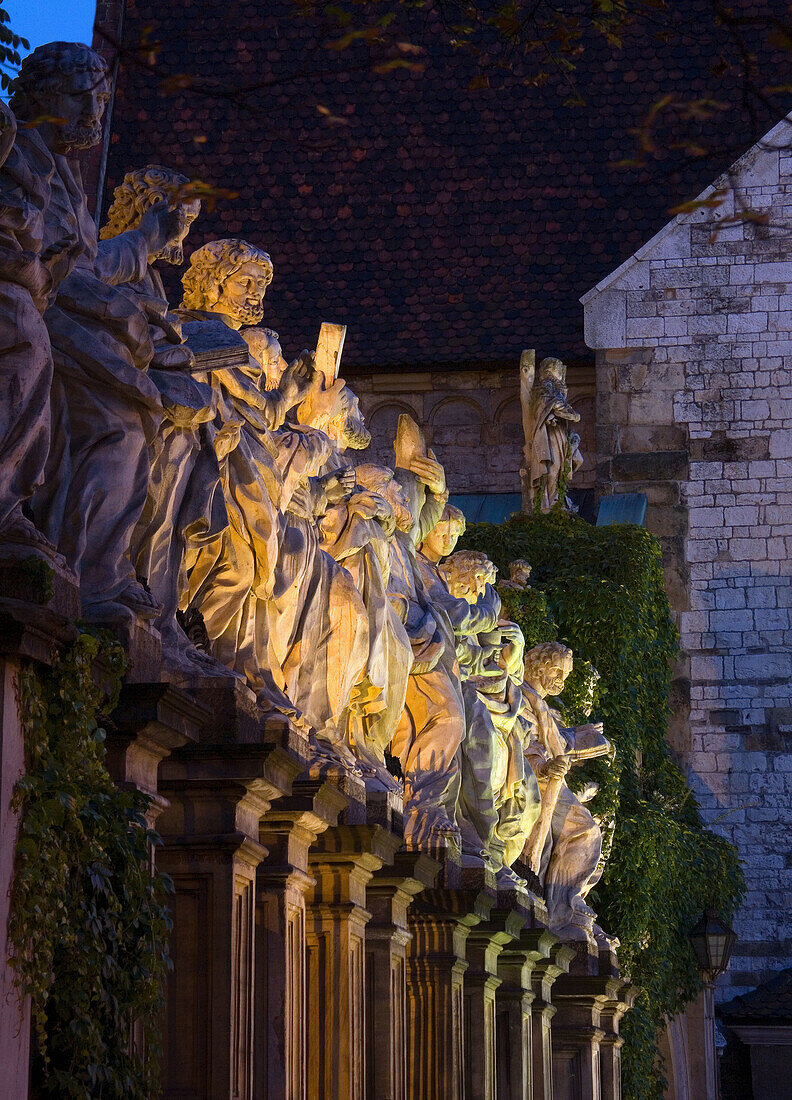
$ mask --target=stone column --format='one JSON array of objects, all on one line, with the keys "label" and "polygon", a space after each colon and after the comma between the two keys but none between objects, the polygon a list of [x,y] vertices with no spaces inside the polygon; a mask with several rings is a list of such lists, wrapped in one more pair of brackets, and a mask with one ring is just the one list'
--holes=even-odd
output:
[{"label": "stone column", "polygon": [[512,942],[504,946],[498,959],[498,975],[502,982],[496,994],[497,1100],[533,1100],[532,1006],[535,998],[531,980],[533,969],[538,960],[547,958],[555,939],[549,932],[539,929],[523,927]]},{"label": "stone column", "polygon": [[294,782],[291,795],[279,799],[261,819],[259,838],[270,854],[256,869],[255,953],[256,981],[254,1036],[254,1100],[307,1100],[309,1055],[307,1012],[306,895],[315,883],[309,872],[309,850],[319,834],[337,822],[338,814],[347,806],[347,800],[332,784],[319,780]]},{"label": "stone column", "polygon": [[409,926],[413,937],[408,946],[408,1083],[407,1096],[412,1100],[463,1100],[465,1093],[464,1070],[464,977],[467,967],[466,942],[472,928],[489,916],[494,900],[491,893],[482,889],[438,889],[426,891],[415,900],[409,915]]},{"label": "stone column", "polygon": [[415,897],[423,890],[434,886],[440,868],[436,860],[419,852],[403,850],[397,853],[392,865],[383,867],[373,875],[367,890],[367,905],[372,917],[366,929],[366,1100],[407,1100],[407,946],[411,939],[408,923],[408,910]]},{"label": "stone column", "polygon": [[556,1100],[553,1082],[553,1064],[552,1023],[556,1010],[553,1000],[553,986],[559,976],[567,971],[575,955],[574,949],[558,941],[556,937],[545,931],[541,935],[537,944],[537,951],[548,948],[547,937],[551,938],[548,953],[536,959],[531,978],[534,999],[531,1006],[532,1024],[532,1046],[533,1100]]},{"label": "stone column", "polygon": [[340,825],[324,831],[310,851],[309,864],[315,883],[307,898],[308,994],[308,1027],[309,1059],[308,1095],[326,1100],[358,1100],[365,1095],[366,1064],[365,929],[371,915],[366,908],[366,889],[372,874],[384,864],[391,862],[402,840],[378,825]]},{"label": "stone column", "polygon": [[600,1011],[600,1026],[604,1034],[600,1046],[601,1088],[601,1100],[621,1100],[621,1049],[625,1041],[619,1034],[619,1027],[621,1019],[632,1006],[640,990],[626,982],[621,982],[620,987],[613,997],[605,1001]]},{"label": "stone column", "polygon": [[[559,1097],[577,1095],[571,1091],[573,1081],[581,1095],[592,1100],[605,1100],[602,1091],[601,1047],[607,1033],[602,1025],[602,1015],[609,1001],[617,1002],[624,985],[619,979],[587,975],[568,974],[560,976],[553,989],[553,1001],[557,1010],[552,1029],[553,1063],[554,1085]],[[612,1088],[615,1084],[613,1077],[606,1072],[605,1076]],[[616,1100],[618,1093],[612,1093],[606,1100]]]},{"label": "stone column", "polygon": [[468,937],[466,948],[468,967],[464,981],[465,1019],[465,1096],[471,1100],[497,1100],[497,1067],[499,1054],[496,1049],[496,994],[501,984],[498,968],[499,956],[506,945],[512,943],[526,923],[526,916],[519,912],[507,910],[494,910],[490,917],[472,928]]},{"label": "stone column", "polygon": [[178,750],[160,764],[160,790],[170,802],[158,822],[164,845],[158,854],[158,866],[172,877],[176,890],[172,905],[174,927],[170,943],[174,967],[168,983],[165,1019],[163,1089],[165,1098],[190,1097],[196,1100],[251,1100],[253,1085],[254,944],[255,872],[267,852],[259,841],[259,823],[273,799],[288,794],[293,780],[303,767],[303,760],[287,750],[272,745],[193,745]]}]

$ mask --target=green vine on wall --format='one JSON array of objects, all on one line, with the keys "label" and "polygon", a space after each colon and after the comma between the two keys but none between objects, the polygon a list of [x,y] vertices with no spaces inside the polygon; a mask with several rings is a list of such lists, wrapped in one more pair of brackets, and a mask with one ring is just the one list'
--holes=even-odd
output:
[{"label": "green vine on wall", "polygon": [[577,663],[561,701],[570,724],[579,720],[587,702],[591,665],[600,673],[591,720],[601,720],[616,752],[613,762],[595,761],[569,774],[576,787],[593,779],[600,787],[588,806],[602,823],[604,841],[612,844],[603,877],[591,899],[602,926],[619,937],[622,972],[642,990],[635,1006],[624,1020],[623,1093],[625,1100],[654,1100],[663,1096],[663,1078],[657,1043],[665,1019],[678,1013],[697,993],[700,982],[687,932],[706,907],[713,906],[729,920],[742,895],[743,879],[735,848],[703,825],[696,799],[666,746],[671,663],[677,651],[677,635],[670,617],[657,540],[645,529],[630,524],[596,528],[556,507],[549,515],[516,516],[502,525],[470,524],[464,537],[465,547],[485,551],[505,576],[509,562],[522,557],[532,565],[531,588],[522,593],[502,586],[503,612],[521,625],[529,646],[557,638],[573,649]]},{"label": "green vine on wall", "polygon": [[[19,991],[31,998],[34,1033],[32,1076],[35,1093],[39,1096],[147,1100],[159,1094],[159,1057],[158,1016],[162,1003],[170,921],[164,900],[169,884],[164,875],[151,874],[151,846],[158,839],[146,824],[147,798],[138,791],[118,789],[104,766],[104,733],[98,719],[115,705],[126,660],[119,646],[83,633],[49,671],[26,665],[20,673],[18,694],[25,741],[26,773],[19,782],[12,803],[21,816],[9,924],[12,961]],[[98,662],[113,681],[109,695],[92,674]]]}]

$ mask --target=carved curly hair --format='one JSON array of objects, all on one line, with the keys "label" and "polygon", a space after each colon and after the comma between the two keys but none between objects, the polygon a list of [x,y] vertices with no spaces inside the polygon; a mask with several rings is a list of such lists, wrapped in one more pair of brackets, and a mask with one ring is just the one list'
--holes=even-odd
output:
[{"label": "carved curly hair", "polygon": [[456,552],[441,562],[438,568],[445,581],[448,588],[453,594],[459,585],[468,586],[472,575],[478,571],[491,570],[495,567],[484,552],[469,550],[462,550]]},{"label": "carved curly hair", "polygon": [[525,674],[525,679],[530,682],[536,678],[541,678],[553,668],[564,665],[572,660],[572,649],[557,642],[547,642],[535,646],[526,653],[524,662]]},{"label": "carved curly hair", "polygon": [[172,202],[179,188],[189,183],[188,177],[161,165],[149,165],[144,168],[127,172],[121,184],[115,188],[113,202],[108,210],[107,221],[100,233],[100,239],[110,239],[137,226],[141,218],[150,206],[159,201],[167,201]]},{"label": "carved curly hair", "polygon": [[273,267],[269,254],[245,241],[233,239],[220,239],[206,244],[191,254],[189,268],[182,278],[183,290],[182,309],[209,310],[218,302],[220,289],[225,280],[248,262],[255,262],[268,272],[267,285],[272,281]]},{"label": "carved curly hair", "polygon": [[49,94],[68,87],[71,77],[87,73],[95,76],[97,84],[108,79],[108,66],[104,59],[87,45],[80,43],[55,41],[38,47],[22,61],[19,73],[10,83],[11,96],[9,104],[17,118],[31,119],[39,113],[35,105],[45,100]]}]

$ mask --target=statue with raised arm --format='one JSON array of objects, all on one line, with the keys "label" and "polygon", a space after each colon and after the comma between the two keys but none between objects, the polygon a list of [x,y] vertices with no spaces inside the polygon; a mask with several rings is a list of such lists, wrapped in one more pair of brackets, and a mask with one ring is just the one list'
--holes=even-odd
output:
[{"label": "statue with raised arm", "polygon": [[98,245],[94,222],[88,210],[74,152],[94,146],[101,140],[101,119],[110,93],[106,64],[98,54],[82,44],[55,42],[38,48],[25,59],[12,85],[11,107],[19,120],[38,121],[19,141],[29,155],[47,166],[40,251],[53,281],[45,317],[53,355],[50,446],[43,480],[30,501],[35,523],[64,556],[79,578],[83,618],[104,621],[155,616],[156,602],[136,580],[128,552],[132,532],[145,502],[148,482],[148,444],[158,429],[162,402],[146,371],[153,353],[147,321],[137,302],[121,285],[144,277],[148,255],[158,251],[173,235],[177,215],[166,202],[151,208],[135,229]]},{"label": "statue with raised arm", "polygon": [[148,373],[159,392],[164,411],[160,431],[150,446],[150,477],[146,504],[132,536],[131,558],[138,577],[143,579],[162,609],[154,621],[162,640],[164,662],[169,668],[187,675],[216,673],[226,668],[194,647],[177,621],[177,612],[187,590],[184,559],[187,546],[197,548],[221,534],[228,524],[211,422],[216,414],[216,396],[210,384],[196,377],[194,356],[182,341],[181,326],[169,309],[162,281],[155,263],[183,264],[183,242],[200,210],[200,202],[186,196],[189,178],[159,165],[128,172],[115,192],[100,239],[108,240],[137,227],[144,214],[157,203],[168,202],[176,206],[179,216],[173,237],[155,254],[148,255],[149,267],[141,280],[126,287],[136,297],[147,317],[154,351]]},{"label": "statue with raised arm", "polygon": [[580,438],[569,426],[580,421],[580,415],[572,408],[567,399],[566,366],[560,359],[551,357],[543,359],[534,373],[533,352],[524,352],[521,362],[521,399],[525,440],[525,460],[524,483],[528,500],[523,502],[525,509],[532,511],[538,506],[542,512],[548,512],[561,498],[561,504],[566,503],[566,485],[583,462],[579,449]]},{"label": "statue with raised arm", "polygon": [[573,666],[573,652],[561,643],[551,642],[537,645],[524,656],[523,713],[534,729],[524,752],[538,780],[542,802],[540,815],[525,846],[524,858],[544,882],[551,929],[563,938],[585,939],[592,930],[595,915],[584,899],[601,876],[602,835],[599,825],[565,782],[566,773],[575,764],[610,752],[610,745],[603,735],[601,723],[590,723],[571,729],[562,726],[560,715],[548,705],[547,698],[559,695]]}]

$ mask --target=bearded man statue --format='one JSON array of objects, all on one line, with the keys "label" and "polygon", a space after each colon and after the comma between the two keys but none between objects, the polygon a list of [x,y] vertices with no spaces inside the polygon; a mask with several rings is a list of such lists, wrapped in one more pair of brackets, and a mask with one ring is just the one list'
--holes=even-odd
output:
[{"label": "bearded man statue", "polygon": [[[261,627],[260,603],[272,598],[284,527],[282,516],[305,470],[311,472],[330,455],[329,439],[316,432],[296,456],[287,477],[279,460],[278,434],[288,411],[304,398],[314,374],[309,352],[283,370],[276,387],[267,390],[264,368],[251,354],[243,365],[211,369],[211,382],[217,402],[215,443],[229,519],[227,530],[200,548],[187,551],[189,604],[202,613],[215,656],[230,668],[246,677],[265,705],[295,713],[273,681]],[[189,268],[183,277],[184,299],[178,314],[183,321],[216,318],[237,331],[262,322],[264,296],[274,274],[269,254],[247,242],[228,239],[211,242],[192,254]]]},{"label": "bearded man statue", "polygon": [[216,395],[210,384],[193,376],[194,356],[182,342],[181,327],[176,317],[169,313],[165,292],[156,263],[183,264],[183,242],[200,210],[199,201],[183,197],[189,181],[185,176],[159,165],[128,172],[116,191],[100,239],[107,240],[136,228],[144,214],[160,201],[174,204],[179,216],[174,234],[157,254],[149,255],[147,272],[141,280],[126,287],[137,298],[147,317],[154,352],[148,374],[159,390],[164,412],[160,430],[150,446],[150,476],[146,504],[132,536],[131,557],[138,576],[144,579],[162,609],[154,621],[162,639],[165,666],[184,675],[215,674],[226,667],[194,648],[175,618],[187,588],[184,559],[187,546],[198,548],[215,538],[229,525],[214,444],[215,431],[211,423],[216,414]]},{"label": "bearded man statue", "polygon": [[18,119],[38,122],[17,139],[22,157],[48,181],[38,196],[42,221],[38,250],[52,281],[45,318],[53,354],[50,446],[43,480],[30,502],[36,525],[57,547],[79,578],[84,619],[114,621],[157,614],[156,602],[136,580],[128,554],[132,532],[145,503],[148,480],[148,446],[160,424],[161,402],[156,387],[146,374],[153,352],[146,316],[121,284],[139,281],[146,273],[148,255],[157,253],[174,234],[177,215],[165,202],[149,209],[135,229],[98,245],[94,222],[88,210],[76,160],[69,154],[99,144],[103,111],[110,94],[106,64],[98,54],[82,44],[56,42],[40,47],[25,59],[12,85],[11,107]]}]

